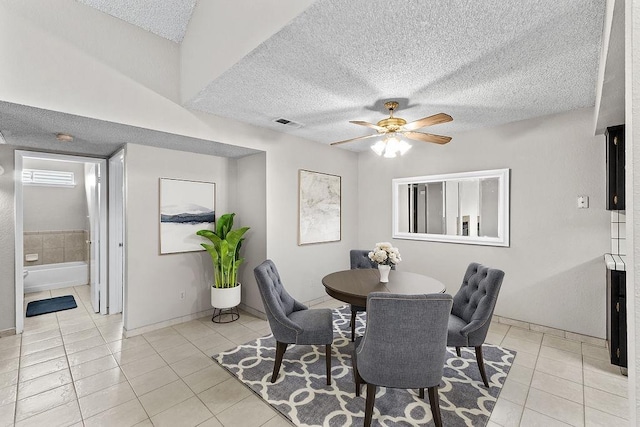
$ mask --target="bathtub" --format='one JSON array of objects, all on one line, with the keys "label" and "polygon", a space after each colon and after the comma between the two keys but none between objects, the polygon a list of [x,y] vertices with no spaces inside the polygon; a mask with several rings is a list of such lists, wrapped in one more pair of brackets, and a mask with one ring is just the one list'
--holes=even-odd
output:
[{"label": "bathtub", "polygon": [[26,266],[24,268],[24,292],[28,293],[74,286],[84,285],[88,283],[88,263],[81,261],[79,262],[72,262],[53,264]]}]

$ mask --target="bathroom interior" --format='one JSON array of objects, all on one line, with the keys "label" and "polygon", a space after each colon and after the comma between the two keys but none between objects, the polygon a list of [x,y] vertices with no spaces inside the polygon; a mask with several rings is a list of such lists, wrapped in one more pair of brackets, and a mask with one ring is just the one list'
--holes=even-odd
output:
[{"label": "bathroom interior", "polygon": [[[45,291],[89,284],[90,272],[90,221],[88,204],[91,196],[91,165],[80,162],[63,161],[25,157],[23,161],[23,245],[24,285],[25,300],[33,300],[37,293],[42,293],[43,298],[47,298]],[[84,178],[87,173],[90,179]]]}]

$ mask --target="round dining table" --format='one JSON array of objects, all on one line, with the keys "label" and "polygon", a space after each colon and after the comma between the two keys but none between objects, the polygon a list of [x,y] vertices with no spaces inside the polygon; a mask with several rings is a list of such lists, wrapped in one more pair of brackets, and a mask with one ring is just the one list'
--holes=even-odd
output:
[{"label": "round dining table", "polygon": [[389,281],[385,283],[380,282],[380,276],[377,269],[351,269],[332,273],[321,279],[327,294],[341,301],[358,306],[365,307],[368,294],[372,292],[382,292],[404,294],[428,294],[445,292],[445,286],[439,281],[428,276],[414,273],[391,270],[389,276]]}]

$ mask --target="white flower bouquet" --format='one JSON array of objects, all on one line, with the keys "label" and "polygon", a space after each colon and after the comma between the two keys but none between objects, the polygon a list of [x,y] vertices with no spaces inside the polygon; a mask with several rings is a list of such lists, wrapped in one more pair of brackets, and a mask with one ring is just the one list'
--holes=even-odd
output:
[{"label": "white flower bouquet", "polygon": [[376,244],[375,248],[368,254],[369,259],[375,262],[379,265],[387,265],[392,266],[397,264],[401,261],[401,257],[398,249],[394,247],[388,242],[381,242]]}]

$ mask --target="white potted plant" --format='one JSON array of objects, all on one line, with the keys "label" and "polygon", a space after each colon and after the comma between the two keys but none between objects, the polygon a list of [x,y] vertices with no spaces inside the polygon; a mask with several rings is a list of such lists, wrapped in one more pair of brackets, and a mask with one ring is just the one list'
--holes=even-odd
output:
[{"label": "white potted plant", "polygon": [[218,309],[227,309],[235,307],[241,303],[241,286],[237,279],[238,269],[245,259],[239,257],[239,253],[244,235],[250,227],[243,227],[232,231],[234,213],[229,213],[221,216],[216,223],[215,231],[209,230],[199,230],[196,234],[210,240],[212,244],[200,243],[205,248],[212,258],[214,271],[214,282],[211,287],[211,305]]},{"label": "white potted plant", "polygon": [[388,242],[381,242],[376,244],[375,248],[368,254],[369,259],[378,264],[378,268],[380,275],[380,282],[387,283],[391,267],[401,262],[401,257],[398,249],[394,247]]}]

